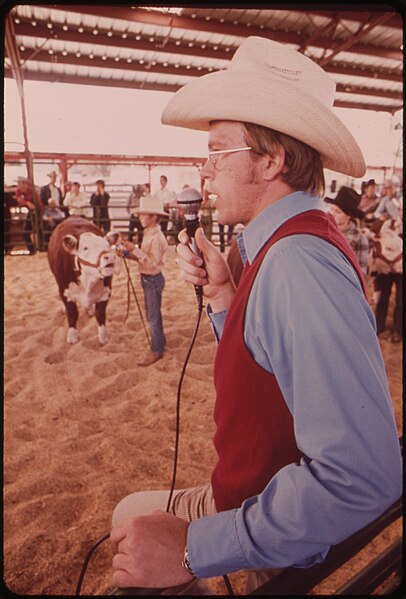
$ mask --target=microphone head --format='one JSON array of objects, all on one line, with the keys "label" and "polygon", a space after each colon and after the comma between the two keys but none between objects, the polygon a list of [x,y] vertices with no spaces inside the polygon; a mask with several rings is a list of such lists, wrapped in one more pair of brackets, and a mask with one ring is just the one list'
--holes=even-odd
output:
[{"label": "microphone head", "polygon": [[179,194],[177,198],[177,202],[183,210],[185,215],[190,214],[195,214],[199,211],[201,203],[203,202],[203,198],[201,192],[193,188],[187,188]]}]

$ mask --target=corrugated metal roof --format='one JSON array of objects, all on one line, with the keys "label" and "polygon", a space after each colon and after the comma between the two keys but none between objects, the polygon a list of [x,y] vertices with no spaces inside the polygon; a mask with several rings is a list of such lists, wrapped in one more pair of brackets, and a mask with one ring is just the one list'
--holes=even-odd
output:
[{"label": "corrugated metal roof", "polygon": [[[377,11],[373,8],[353,10],[307,10],[304,4],[302,10],[243,8],[168,8],[104,5],[18,5],[11,10],[16,43],[19,50],[22,74],[25,78],[129,87],[133,83],[138,88],[174,91],[193,77],[224,68],[245,36],[262,35],[289,45],[321,64],[332,76],[337,86],[335,105],[395,112],[403,105],[403,87],[402,18],[398,13]],[[5,56],[5,76],[12,76],[9,57]]]}]

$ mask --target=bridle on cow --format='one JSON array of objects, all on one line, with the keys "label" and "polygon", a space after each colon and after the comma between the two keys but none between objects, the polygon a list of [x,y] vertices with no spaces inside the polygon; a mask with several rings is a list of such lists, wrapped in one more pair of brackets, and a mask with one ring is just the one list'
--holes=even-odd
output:
[{"label": "bridle on cow", "polygon": [[101,271],[100,264],[102,256],[110,253],[111,250],[103,250],[99,253],[96,264],[83,259],[76,254],[74,257],[75,261],[75,271],[81,272],[80,265],[82,264],[97,269],[99,273],[101,278],[105,278]]}]

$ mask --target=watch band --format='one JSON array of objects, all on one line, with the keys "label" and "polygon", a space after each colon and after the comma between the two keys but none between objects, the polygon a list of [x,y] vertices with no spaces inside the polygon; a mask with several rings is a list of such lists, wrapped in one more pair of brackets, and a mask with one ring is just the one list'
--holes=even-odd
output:
[{"label": "watch band", "polygon": [[192,569],[190,564],[189,557],[188,549],[186,546],[185,550],[184,555],[182,562],[181,562],[183,567],[194,577],[195,577],[195,575]]}]

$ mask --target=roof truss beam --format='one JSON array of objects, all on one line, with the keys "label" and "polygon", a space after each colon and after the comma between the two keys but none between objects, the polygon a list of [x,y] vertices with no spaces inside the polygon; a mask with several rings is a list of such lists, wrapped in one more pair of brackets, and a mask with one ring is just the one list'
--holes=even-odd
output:
[{"label": "roof truss beam", "polygon": [[[35,61],[47,63],[69,65],[80,67],[85,66],[137,72],[149,73],[153,74],[174,75],[185,77],[198,77],[213,71],[206,68],[188,68],[179,66],[177,69],[174,65],[165,66],[161,63],[151,64],[141,64],[137,61],[129,63],[125,60],[116,61],[114,57],[106,57],[104,61],[100,56],[92,58],[82,55],[78,57],[74,54],[64,56],[61,54],[56,55],[54,54],[50,55],[47,51],[41,50],[35,54],[34,59]],[[337,84],[336,92],[357,94],[401,100],[403,96],[401,92],[377,89],[346,84]]]},{"label": "roof truss beam", "polygon": [[353,47],[357,41],[361,39],[371,30],[378,25],[382,24],[389,19],[391,13],[384,13],[380,14],[370,21],[363,23],[356,34],[350,37],[347,41],[340,44],[335,47],[330,54],[319,61],[319,65],[323,66],[329,62],[338,54],[343,51],[351,51],[351,47]]},{"label": "roof truss beam", "polygon": [[[295,44],[300,47],[306,43],[306,37],[293,32],[288,33],[255,26],[248,27],[244,24],[235,24],[228,22],[222,22],[212,19],[208,20],[201,17],[196,18],[158,13],[158,12],[128,7],[118,6],[92,5],[42,5],[41,8],[52,8],[72,12],[113,19],[119,19],[164,27],[186,29],[196,31],[202,31],[240,37],[255,35],[266,37],[275,41]],[[366,54],[386,58],[402,60],[403,56],[401,50],[396,50],[364,44],[354,43],[351,51],[360,54]],[[342,44],[327,38],[323,39],[318,38],[314,43],[315,46],[334,50]],[[397,13],[384,12],[384,14],[392,15]]]},{"label": "roof truss beam", "polygon": [[[146,38],[138,40],[129,37],[123,38],[117,34],[106,39],[107,31],[100,30],[98,35],[94,35],[91,31],[81,33],[72,29],[63,30],[61,26],[54,25],[51,30],[44,24],[37,23],[35,28],[28,22],[21,22],[15,25],[15,31],[17,35],[27,37],[35,36],[36,38],[53,39],[63,42],[71,42],[84,43],[96,46],[106,46],[106,42],[113,47],[153,52],[163,52],[176,55],[183,55],[228,60],[233,52],[227,51],[225,47],[219,47],[215,50],[207,47],[203,48],[196,45],[190,46],[167,41],[164,46],[164,38],[151,41]],[[323,68],[328,72],[353,76],[403,82],[403,74],[390,70],[379,70],[368,68],[346,66],[338,64],[328,64]],[[309,37],[304,46],[308,46],[310,42]],[[33,50],[36,54],[38,49]],[[32,58],[31,54],[28,59]]]}]

